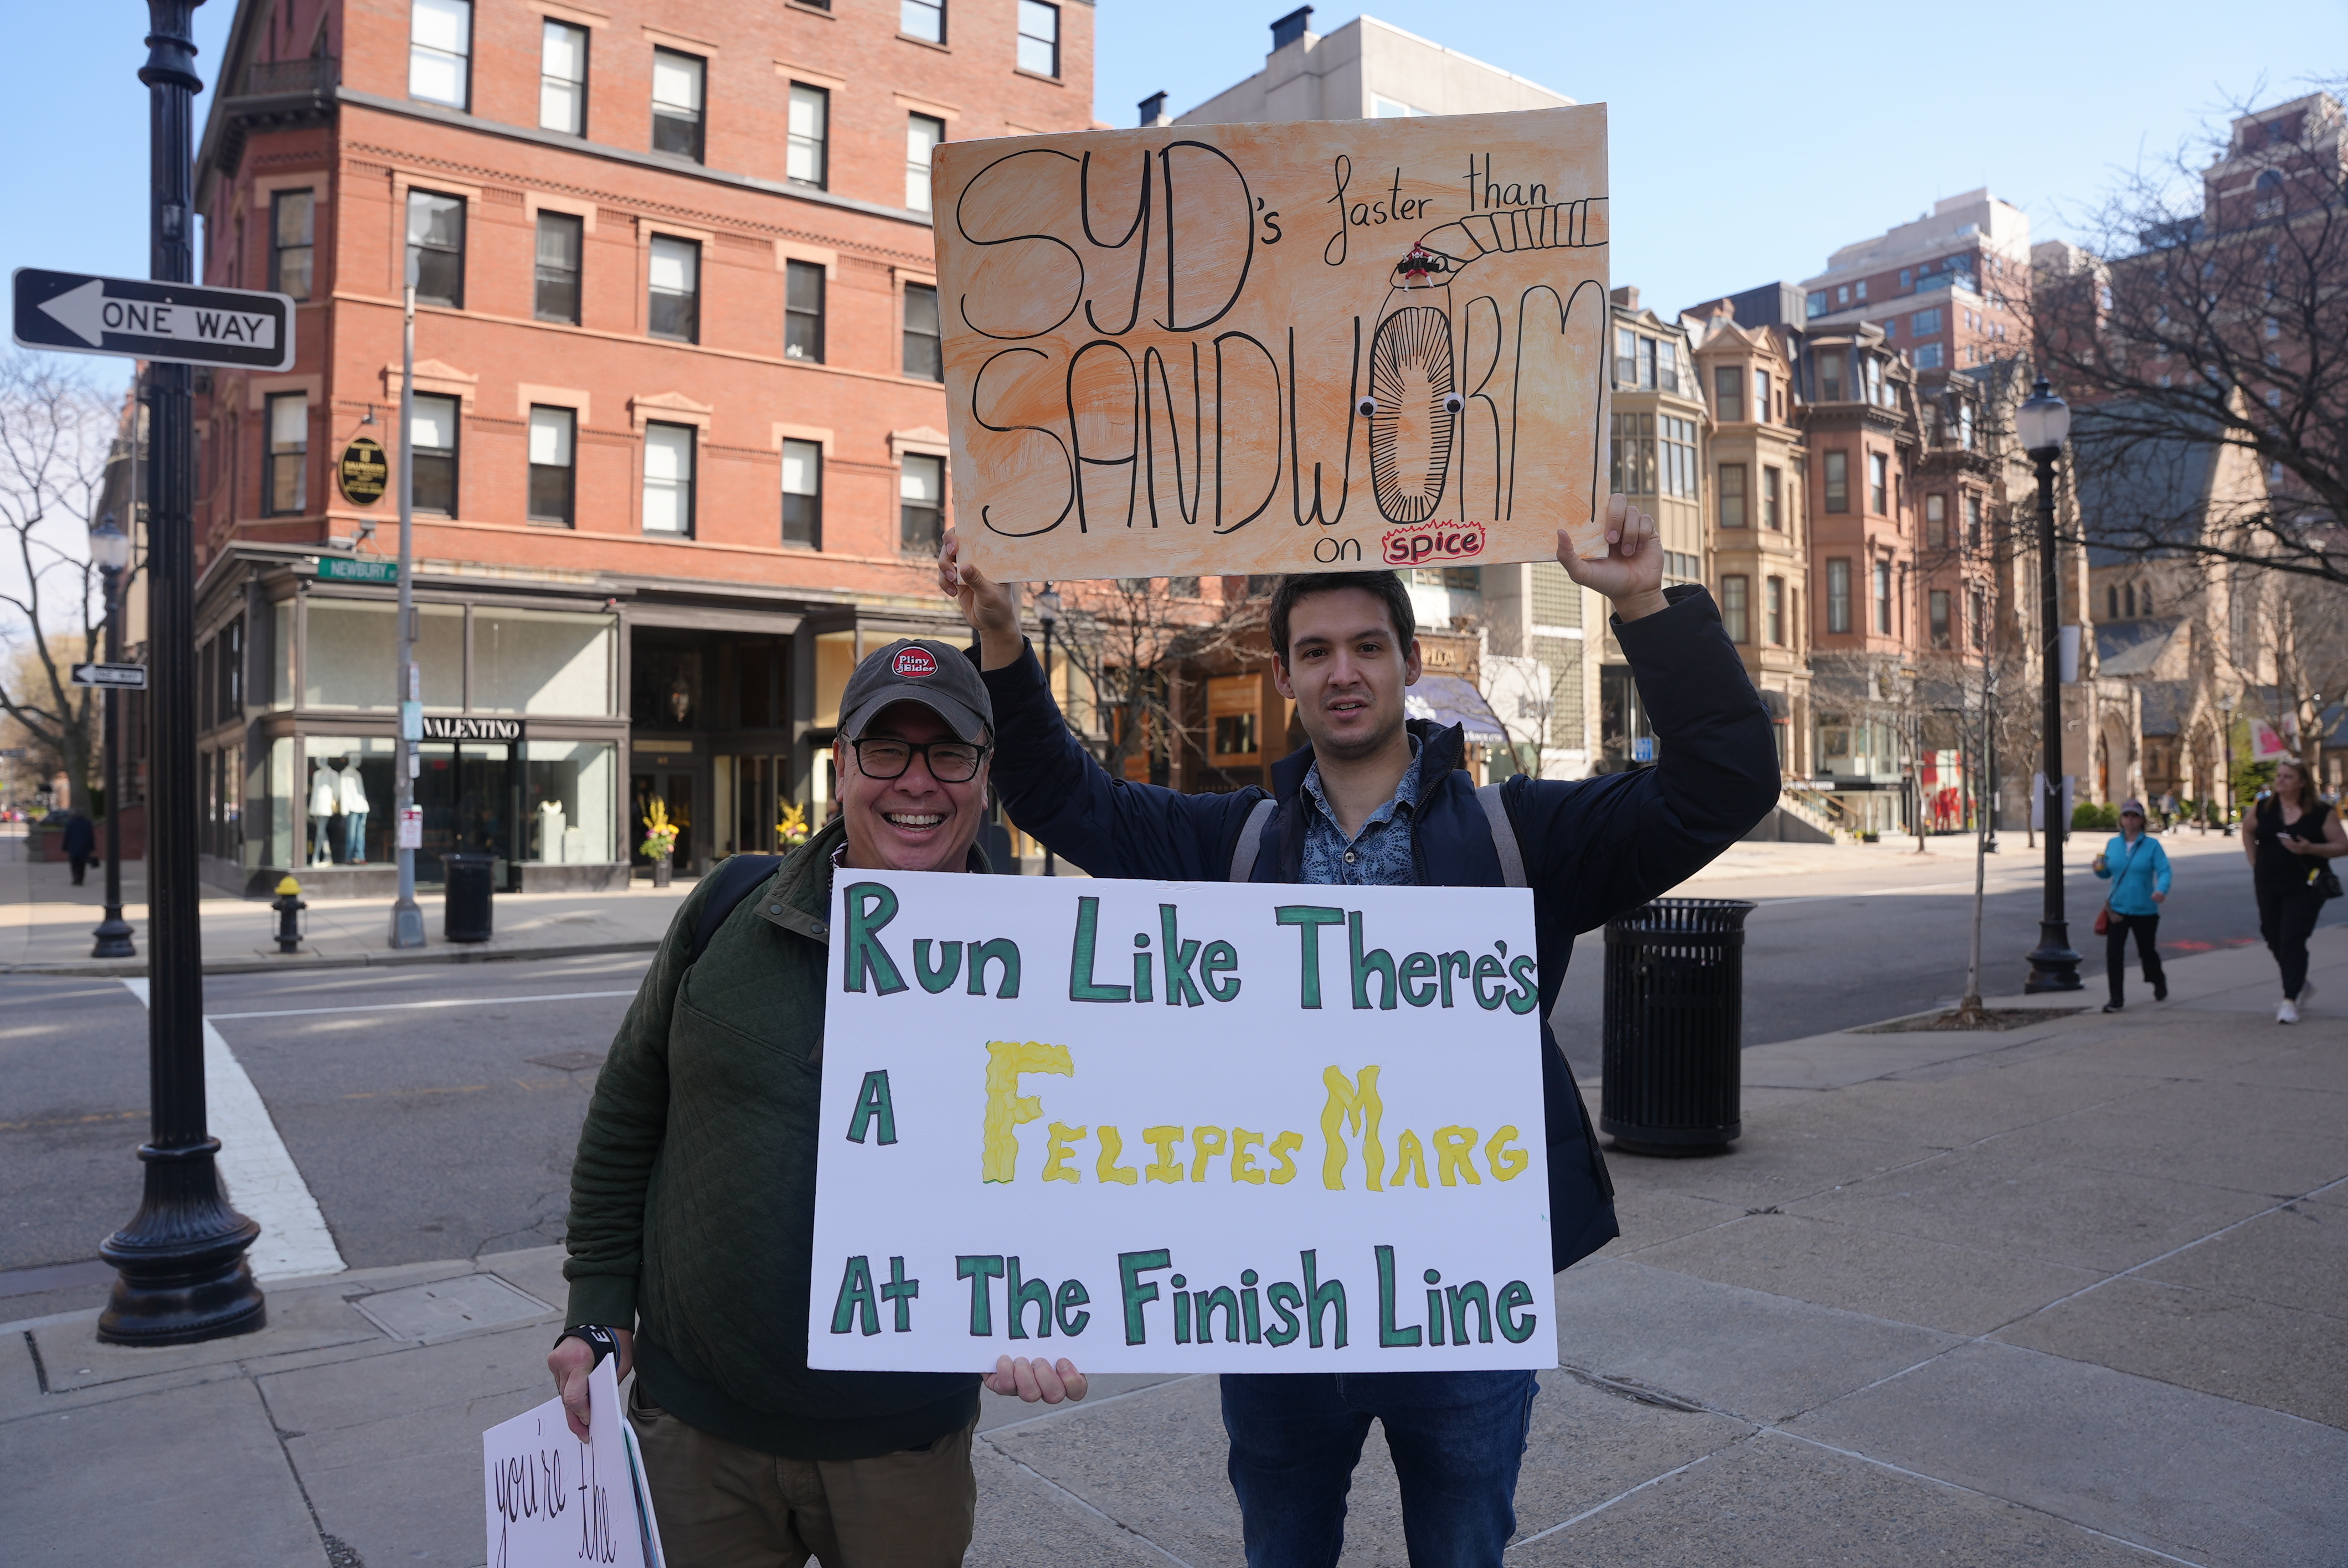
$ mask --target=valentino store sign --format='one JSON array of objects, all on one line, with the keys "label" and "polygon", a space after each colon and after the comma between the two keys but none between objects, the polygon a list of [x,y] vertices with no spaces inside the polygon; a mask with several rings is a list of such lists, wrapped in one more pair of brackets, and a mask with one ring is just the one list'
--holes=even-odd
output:
[{"label": "valentino store sign", "polygon": [[422,739],[426,741],[518,743],[522,739],[524,727],[522,720],[510,718],[426,715],[422,720]]}]

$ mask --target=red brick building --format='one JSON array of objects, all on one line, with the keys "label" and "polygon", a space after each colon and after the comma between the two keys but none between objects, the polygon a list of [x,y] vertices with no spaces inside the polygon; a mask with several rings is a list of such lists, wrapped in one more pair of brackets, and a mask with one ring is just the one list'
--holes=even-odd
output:
[{"label": "red brick building", "polygon": [[[207,282],[295,295],[297,364],[283,376],[215,373],[199,401],[200,626],[210,875],[241,886],[296,866],[339,892],[388,886],[395,689],[393,587],[322,574],[319,558],[396,556],[403,280],[417,283],[415,483],[426,881],[455,848],[499,856],[509,886],[606,886],[623,878],[651,798],[683,823],[679,861],[770,848],[784,804],[822,807],[839,689],[860,651],[905,632],[959,632],[929,565],[948,495],[927,167],[937,140],[1090,127],[1092,11],[1082,0],[783,0],[757,8],[699,0],[243,0],[233,23],[197,164]],[[378,500],[338,481],[337,459],[357,436],[381,443],[396,478]]]},{"label": "red brick building", "polygon": [[1931,212],[1876,236],[1844,246],[1831,253],[1827,272],[1805,282],[1806,325],[1814,332],[1867,323],[1881,328],[1889,343],[1920,371],[1966,368],[2014,355],[2024,345],[2031,266],[2029,229],[2026,215],[1982,189],[1937,201]]}]

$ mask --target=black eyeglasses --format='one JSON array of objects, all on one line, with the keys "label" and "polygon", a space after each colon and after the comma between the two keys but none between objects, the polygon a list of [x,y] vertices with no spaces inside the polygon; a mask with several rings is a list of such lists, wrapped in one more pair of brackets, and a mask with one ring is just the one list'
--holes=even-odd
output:
[{"label": "black eyeglasses", "polygon": [[973,780],[989,747],[957,741],[916,743],[890,738],[856,739],[850,743],[860,772],[867,777],[884,780],[898,778],[905,773],[915,752],[922,753],[930,774],[940,783],[962,783]]}]

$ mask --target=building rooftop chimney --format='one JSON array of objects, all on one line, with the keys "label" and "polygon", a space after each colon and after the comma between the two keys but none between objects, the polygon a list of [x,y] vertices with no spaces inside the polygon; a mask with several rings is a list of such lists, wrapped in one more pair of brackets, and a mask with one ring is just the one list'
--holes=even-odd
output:
[{"label": "building rooftop chimney", "polygon": [[1612,289],[1610,295],[1611,302],[1626,309],[1635,311],[1640,308],[1640,292],[1636,286],[1626,285]]},{"label": "building rooftop chimney", "polygon": [[1272,24],[1272,46],[1275,51],[1303,37],[1308,30],[1313,6],[1307,5],[1297,8]]},{"label": "building rooftop chimney", "polygon": [[1138,107],[1140,127],[1145,128],[1167,125],[1171,121],[1166,112],[1167,92],[1160,90],[1140,100]]}]

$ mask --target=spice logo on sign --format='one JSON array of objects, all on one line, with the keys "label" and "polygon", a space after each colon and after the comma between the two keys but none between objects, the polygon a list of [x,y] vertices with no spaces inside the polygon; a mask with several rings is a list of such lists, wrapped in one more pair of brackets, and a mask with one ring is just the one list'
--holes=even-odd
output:
[{"label": "spice logo on sign", "polygon": [[937,672],[938,665],[934,656],[925,650],[918,647],[909,647],[901,651],[892,660],[891,668],[900,676],[917,679],[930,677]]},{"label": "spice logo on sign", "polygon": [[1483,554],[1487,534],[1483,523],[1437,520],[1387,530],[1382,539],[1382,556],[1385,564],[1395,568],[1447,564],[1472,559]]}]

